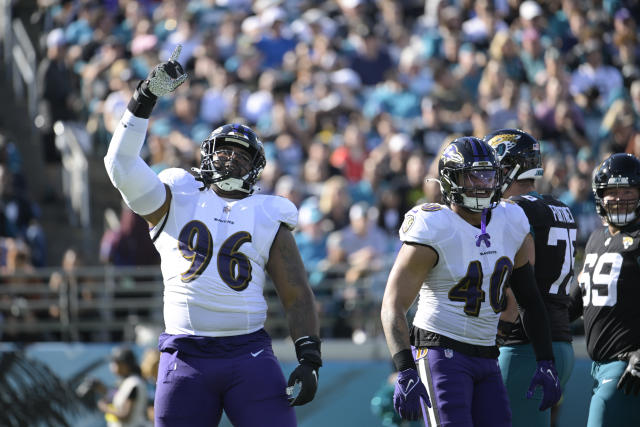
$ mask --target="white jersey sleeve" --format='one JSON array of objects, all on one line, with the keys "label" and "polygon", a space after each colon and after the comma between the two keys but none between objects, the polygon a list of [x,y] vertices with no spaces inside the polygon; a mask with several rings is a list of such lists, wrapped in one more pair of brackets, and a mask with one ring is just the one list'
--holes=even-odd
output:
[{"label": "white jersey sleeve", "polygon": [[508,220],[504,224],[510,234],[516,239],[520,238],[521,245],[528,233],[530,233],[531,227],[527,216],[523,209],[516,203],[510,200],[503,200],[499,203],[504,209]]},{"label": "white jersey sleeve", "polygon": [[449,209],[439,204],[431,203],[427,203],[415,207],[405,214],[405,217],[399,231],[400,239],[402,242],[415,243],[432,247],[437,253],[442,242],[451,238],[450,225],[448,218]]},{"label": "white jersey sleeve", "polygon": [[268,215],[272,220],[280,222],[286,225],[288,228],[293,229],[297,226],[298,218],[298,211],[295,205],[289,200],[283,197],[277,196],[270,196],[265,198],[263,206],[266,215]]},{"label": "white jersey sleeve", "polygon": [[162,171],[158,174],[159,179],[165,184],[168,185],[173,193],[191,194],[199,190],[202,184],[197,181],[194,176],[184,169],[180,168],[169,168]]}]

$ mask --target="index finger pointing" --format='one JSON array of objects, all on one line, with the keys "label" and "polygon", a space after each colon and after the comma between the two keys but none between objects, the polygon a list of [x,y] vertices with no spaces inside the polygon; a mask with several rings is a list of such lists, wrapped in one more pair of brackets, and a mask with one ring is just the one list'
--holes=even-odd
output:
[{"label": "index finger pointing", "polygon": [[179,57],[182,49],[182,45],[180,44],[178,44],[175,48],[169,60],[170,62],[173,61],[177,62],[177,60]]}]

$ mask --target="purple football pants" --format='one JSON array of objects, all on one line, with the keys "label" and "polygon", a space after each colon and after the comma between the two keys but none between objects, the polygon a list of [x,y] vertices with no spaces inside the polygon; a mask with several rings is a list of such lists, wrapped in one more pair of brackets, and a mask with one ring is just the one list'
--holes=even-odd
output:
[{"label": "purple football pants", "polygon": [[223,409],[234,426],[296,426],[295,410],[288,405],[285,379],[279,364],[272,350],[270,337],[262,330],[248,335],[216,338],[161,335],[159,348],[161,352],[154,406],[155,410],[155,426],[172,426],[209,427],[219,425]]},{"label": "purple football pants", "polygon": [[426,425],[431,427],[442,426],[451,427],[455,426],[494,427],[511,426],[511,413],[506,389],[503,382],[497,359],[468,356],[458,352],[440,347],[414,349],[416,361],[421,379],[426,386],[433,408],[422,407]]}]

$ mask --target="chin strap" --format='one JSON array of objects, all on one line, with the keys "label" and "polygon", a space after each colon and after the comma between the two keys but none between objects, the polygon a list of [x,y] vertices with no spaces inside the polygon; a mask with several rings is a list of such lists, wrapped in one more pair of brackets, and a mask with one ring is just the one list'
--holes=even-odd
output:
[{"label": "chin strap", "polygon": [[486,231],[486,218],[488,210],[487,208],[486,208],[482,210],[481,219],[481,233],[478,237],[477,235],[476,246],[479,247],[483,241],[484,243],[487,248],[491,246],[490,240],[490,236]]}]

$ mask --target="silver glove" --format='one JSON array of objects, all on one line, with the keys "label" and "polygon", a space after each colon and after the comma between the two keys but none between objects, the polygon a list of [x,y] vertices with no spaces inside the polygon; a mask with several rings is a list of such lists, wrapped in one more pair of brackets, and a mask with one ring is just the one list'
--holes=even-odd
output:
[{"label": "silver glove", "polygon": [[177,61],[183,45],[177,45],[172,54],[168,62],[157,65],[150,74],[147,80],[147,87],[150,92],[157,97],[160,97],[172,92],[183,83],[186,81],[189,76],[184,71],[182,67]]}]

